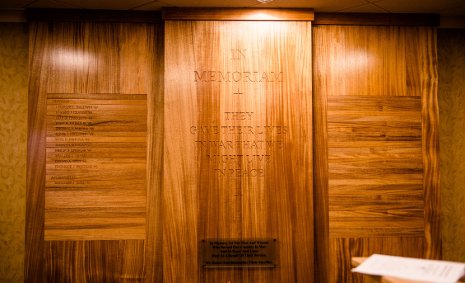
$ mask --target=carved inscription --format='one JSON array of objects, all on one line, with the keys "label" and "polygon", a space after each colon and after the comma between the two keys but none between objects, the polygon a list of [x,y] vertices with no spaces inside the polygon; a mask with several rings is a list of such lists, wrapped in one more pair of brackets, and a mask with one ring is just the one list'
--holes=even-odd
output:
[{"label": "carved inscription", "polygon": [[[122,99],[117,95],[103,99],[99,99],[94,96],[89,97],[82,95],[70,98],[56,98],[57,95],[50,94],[47,101],[47,160],[46,165],[47,171],[47,186],[74,185],[89,185],[102,182],[85,176],[81,170],[90,170],[94,172],[100,172],[103,176],[108,173],[107,169],[112,167],[131,168],[145,164],[145,144],[147,127],[146,118],[146,99]],[[74,172],[82,174],[70,174]]]},{"label": "carved inscription", "polygon": [[283,72],[279,72],[255,71],[224,71],[202,70],[194,70],[194,81],[197,83],[201,82],[205,83],[212,82],[226,82],[230,83],[233,82],[258,83],[281,82],[283,81]]},{"label": "carved inscription", "polygon": [[[219,121],[203,122],[197,125],[191,125],[189,132],[192,137],[198,151],[209,163],[209,169],[217,178],[266,178],[266,167],[272,160],[275,153],[284,151],[287,143],[289,132],[289,126],[266,121],[262,108],[231,107],[221,113]],[[260,84],[259,88],[265,89],[272,88],[279,88],[285,80],[285,73],[279,70],[270,71],[266,70],[257,71],[231,70],[193,70],[193,80],[196,84],[203,85],[207,84],[214,85],[223,84],[231,87],[233,91],[219,94],[223,96],[232,96],[233,102],[229,105],[235,105],[234,100],[240,101],[245,94],[250,101],[258,100],[259,95],[268,95],[256,93],[248,85]],[[241,61],[247,60],[248,50],[236,47],[231,49],[229,59],[240,67]]]},{"label": "carved inscription", "polygon": [[203,267],[208,268],[231,267],[276,267],[276,249],[277,239],[245,239],[241,240],[227,239],[209,239],[202,241],[202,254],[201,263]]}]

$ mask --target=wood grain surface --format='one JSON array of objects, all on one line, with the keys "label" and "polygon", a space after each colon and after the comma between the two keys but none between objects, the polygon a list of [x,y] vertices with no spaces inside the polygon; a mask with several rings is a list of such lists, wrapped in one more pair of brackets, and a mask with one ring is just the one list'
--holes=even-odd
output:
[{"label": "wood grain surface", "polygon": [[[378,253],[431,258],[440,258],[438,133],[436,36],[434,28],[390,26],[317,26],[312,30],[308,11],[275,15],[288,17],[287,21],[210,21],[224,19],[225,12],[194,10],[189,13],[165,13],[165,27],[155,23],[33,22],[30,26],[30,53],[25,282],[324,282],[363,282],[363,277],[350,274],[350,258]],[[260,239],[277,239],[277,267],[206,269],[201,266],[200,241],[207,239]],[[92,136],[88,128],[78,129],[93,149],[84,155],[86,162],[102,169],[100,173],[84,170],[72,170],[72,177],[84,183],[60,181],[69,177],[54,164],[70,159],[55,149],[62,147],[63,135],[76,132],[70,126],[56,127],[57,112],[64,110],[65,101],[75,106],[98,106],[101,111],[93,113]],[[71,166],[82,165],[80,159],[72,159]],[[312,99],[312,80],[316,91]],[[236,17],[247,15],[237,10]]]},{"label": "wood grain surface", "polygon": [[[438,197],[439,189],[437,133],[437,75],[436,42],[433,28],[420,27],[316,26],[314,30],[314,54],[315,106],[324,117],[318,119],[315,125],[315,161],[316,196],[325,201],[316,207],[316,227],[322,227],[321,233],[317,233],[317,262],[327,268],[329,276],[323,275],[316,277],[327,282],[363,282],[361,277],[350,274],[350,258],[354,256],[367,256],[375,252],[417,257],[436,258],[440,256],[439,209]],[[329,224],[321,223],[327,219]]]},{"label": "wood grain surface", "polygon": [[314,23],[316,25],[344,25],[375,26],[432,26],[437,27],[440,23],[440,18],[438,14],[429,14],[407,13],[353,13],[331,12],[316,13]]},{"label": "wood grain surface", "polygon": [[[171,219],[164,222],[164,263],[164,282],[306,282],[313,277],[313,236],[312,177],[311,24],[307,22],[267,22],[167,21],[165,25],[165,119],[164,214]],[[252,239],[271,238],[277,240],[278,266],[274,268],[203,269],[199,263],[199,241],[206,239]]]},{"label": "wood grain surface", "polygon": [[164,20],[195,20],[199,21],[203,20],[234,21],[312,21],[314,18],[314,14],[313,9],[262,9],[252,8],[248,9],[240,8],[222,8],[224,9],[217,8],[213,9],[209,8],[188,8],[184,9],[176,8],[165,8],[162,16]]},{"label": "wood grain surface", "polygon": [[162,92],[163,88],[162,69],[163,55],[160,25],[146,24],[32,22],[30,26],[30,60],[28,174],[25,278],[27,282],[157,282],[161,275],[161,230],[160,226],[161,196],[162,141],[155,133],[163,133]]}]

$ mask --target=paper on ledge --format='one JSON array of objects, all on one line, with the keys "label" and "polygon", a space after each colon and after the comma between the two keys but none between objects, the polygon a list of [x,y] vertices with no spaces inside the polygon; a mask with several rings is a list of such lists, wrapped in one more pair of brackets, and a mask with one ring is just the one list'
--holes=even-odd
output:
[{"label": "paper on ledge", "polygon": [[389,276],[416,281],[424,282],[445,283],[451,283],[456,282],[465,275],[465,263],[461,263],[435,260],[419,259],[385,255],[373,254],[357,267],[352,269],[353,272],[382,276]]}]

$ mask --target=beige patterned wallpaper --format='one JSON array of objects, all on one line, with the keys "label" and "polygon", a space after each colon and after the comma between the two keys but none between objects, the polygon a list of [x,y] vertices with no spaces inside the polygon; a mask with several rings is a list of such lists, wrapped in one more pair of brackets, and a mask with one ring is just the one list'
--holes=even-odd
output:
[{"label": "beige patterned wallpaper", "polygon": [[441,194],[442,204],[443,259],[465,262],[465,30],[440,30],[438,32],[439,85],[440,129]]},{"label": "beige patterned wallpaper", "polygon": [[25,215],[26,172],[27,124],[27,97],[28,75],[28,39],[27,26],[23,24],[12,24],[0,23],[0,282],[23,282]]}]

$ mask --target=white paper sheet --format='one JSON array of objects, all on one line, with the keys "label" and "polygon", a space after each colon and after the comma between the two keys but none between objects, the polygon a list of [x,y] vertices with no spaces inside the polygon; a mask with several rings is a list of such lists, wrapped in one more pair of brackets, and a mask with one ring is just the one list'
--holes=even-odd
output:
[{"label": "white paper sheet", "polygon": [[446,283],[450,283],[457,282],[461,277],[465,275],[465,263],[461,263],[435,260],[418,259],[385,255],[373,254],[357,267],[351,271],[372,275],[385,276],[390,276],[405,279],[423,282]]}]

